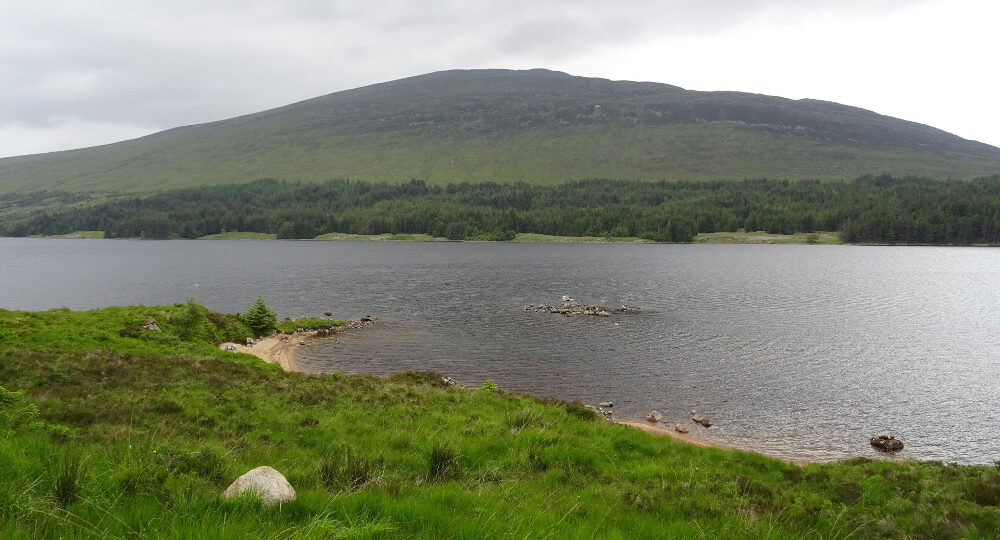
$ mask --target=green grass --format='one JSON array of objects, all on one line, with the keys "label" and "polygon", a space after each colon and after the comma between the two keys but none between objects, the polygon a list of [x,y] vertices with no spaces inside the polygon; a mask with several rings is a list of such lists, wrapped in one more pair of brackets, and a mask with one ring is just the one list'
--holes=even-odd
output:
[{"label": "green grass", "polygon": [[652,243],[652,241],[636,237],[607,237],[585,236],[576,237],[572,236],[559,236],[531,233],[518,233],[515,237],[513,241],[518,242],[553,242],[576,243]]},{"label": "green grass", "polygon": [[385,241],[442,241],[447,239],[441,238],[437,238],[427,234],[373,234],[369,235],[363,234],[341,233],[332,232],[320,235],[314,238],[316,240],[339,241],[347,240],[352,241],[364,240]]},{"label": "green grass", "polygon": [[805,244],[838,245],[843,243],[836,232],[795,233],[791,235],[773,234],[764,231],[748,232],[741,229],[739,231],[731,232],[699,233],[694,238],[694,243],[733,244]]},{"label": "green grass", "polygon": [[45,235],[47,236],[33,235],[32,237],[63,239],[105,239],[105,231],[74,231],[76,232],[58,235]]},{"label": "green grass", "polygon": [[[219,538],[480,538],[484,537],[577,538],[991,538],[1000,530],[1000,467],[858,460],[800,467],[751,453],[698,448],[597,419],[580,405],[540,400],[507,392],[444,387],[436,374],[407,373],[388,378],[287,373],[249,356],[218,350],[214,343],[239,330],[235,317],[208,313],[199,339],[181,340],[172,319],[182,306],[137,307],[80,312],[58,310],[36,313],[0,311],[0,469],[0,538],[116,538],[120,537]],[[281,470],[298,492],[298,501],[267,509],[252,499],[221,500],[219,495],[231,481],[249,469],[266,464]],[[162,332],[136,328],[149,317],[155,318]]]},{"label": "green grass", "polygon": [[277,322],[277,330],[286,334],[291,334],[300,328],[307,330],[328,329],[343,326],[349,323],[344,320],[334,320],[322,318],[297,318],[299,319],[283,320]]},{"label": "green grass", "polygon": [[198,239],[203,240],[272,240],[277,238],[276,234],[253,232],[245,232],[231,231],[221,233],[203,236]]},{"label": "green grass", "polygon": [[[12,158],[26,163],[8,163],[4,174],[4,160],[0,160],[0,193],[20,192],[45,186],[72,191],[115,191],[149,192],[161,189],[241,182],[268,177],[317,182],[337,178],[371,181],[405,182],[414,177],[438,185],[466,181],[525,182],[550,185],[587,178],[613,178],[655,180],[713,180],[759,178],[848,180],[871,172],[944,178],[969,178],[997,173],[1000,160],[983,156],[932,155],[913,149],[879,149],[761,132],[724,124],[650,126],[646,127],[584,126],[557,127],[471,137],[455,137],[412,130],[383,133],[339,134],[273,134],[260,153],[243,155],[239,149],[249,134],[236,133],[203,141],[197,136],[122,143],[128,146],[70,151],[61,162],[45,157]],[[132,158],[135,152],[142,152],[142,160],[109,172],[104,168]],[[307,153],[296,142],[302,138],[316,137],[317,148]],[[43,174],[44,183],[28,173]]]}]

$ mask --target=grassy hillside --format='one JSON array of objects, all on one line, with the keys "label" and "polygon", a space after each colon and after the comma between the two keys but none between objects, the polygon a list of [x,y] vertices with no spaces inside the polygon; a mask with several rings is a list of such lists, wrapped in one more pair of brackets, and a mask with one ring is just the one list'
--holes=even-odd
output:
[{"label": "grassy hillside", "polygon": [[[750,453],[698,448],[599,420],[585,407],[501,392],[444,387],[439,376],[409,372],[384,380],[369,377],[286,373],[248,356],[218,350],[212,342],[241,334],[239,319],[206,312],[200,331],[182,340],[179,321],[183,306],[137,307],[81,312],[58,310],[36,313],[0,311],[0,538],[201,538],[458,538],[504,537],[699,538],[889,538],[994,537],[1000,529],[1000,468],[860,460],[801,467]],[[297,502],[267,509],[253,499],[223,500],[218,495],[240,474],[265,463],[283,472],[298,492]],[[142,329],[147,318],[154,318],[162,331]]]},{"label": "grassy hillside", "polygon": [[1000,173],[1000,149],[966,140],[933,128],[834,103],[731,92],[697,92],[663,84],[583,78],[550,71],[477,70],[440,72],[327,95],[276,109],[219,122],[173,129],[143,138],[92,148],[0,160],[0,193],[48,189],[75,191],[148,191],[166,188],[242,182],[265,177],[316,182],[336,177],[395,182],[418,178],[433,184],[467,181],[554,183],[589,178],[717,180],[763,177],[793,179],[847,179],[868,173],[963,178]]}]

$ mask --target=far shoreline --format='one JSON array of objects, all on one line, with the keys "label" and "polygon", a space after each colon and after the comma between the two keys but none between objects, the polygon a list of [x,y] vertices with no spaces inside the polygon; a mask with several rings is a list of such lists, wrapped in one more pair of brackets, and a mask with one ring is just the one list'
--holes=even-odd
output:
[{"label": "far shoreline", "polygon": [[[367,235],[330,233],[313,238],[299,239],[279,239],[283,241],[306,242],[329,242],[474,243],[517,244],[551,243],[562,244],[699,245],[799,245],[824,246],[829,245],[865,247],[947,247],[970,248],[997,248],[1000,244],[977,243],[967,244],[899,243],[860,242],[855,243],[841,242],[835,232],[822,232],[818,239],[809,239],[811,233],[798,233],[787,235],[758,232],[747,233],[739,232],[699,233],[692,242],[661,242],[635,237],[581,237],[544,235],[532,233],[520,233],[512,240],[493,240],[467,239],[459,240],[415,234],[393,235],[389,234]],[[279,240],[274,233],[228,233],[192,238],[105,238],[103,231],[78,231],[78,232],[56,235],[35,235],[24,237],[0,236],[0,238],[60,239],[85,240],[135,240],[166,241],[172,240],[211,241],[272,241]]]},{"label": "far shoreline", "polygon": [[[639,237],[580,236],[551,235],[536,233],[517,233],[511,240],[494,240],[486,238],[452,239],[425,234],[391,233],[372,234],[328,233],[310,238],[280,240],[349,242],[360,241],[391,242],[480,242],[503,243],[551,243],[638,244],[783,244],[806,245],[852,245],[841,242],[836,232],[820,231],[813,233],[775,234],[759,231],[746,232],[742,230],[734,231],[697,234],[691,242],[661,242]],[[191,239],[179,238],[152,239],[162,240],[279,240],[274,233],[231,231]],[[103,231],[77,231],[65,234],[29,237],[48,239],[107,239]],[[121,238],[128,240],[146,240],[151,238]],[[916,244],[897,244],[902,245],[920,245]]]}]

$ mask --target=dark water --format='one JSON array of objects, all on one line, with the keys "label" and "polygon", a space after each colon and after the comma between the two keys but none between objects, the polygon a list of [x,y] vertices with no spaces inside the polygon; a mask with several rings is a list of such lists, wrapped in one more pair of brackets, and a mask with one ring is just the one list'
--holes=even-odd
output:
[{"label": "dark water", "polygon": [[[614,401],[618,418],[639,417],[652,408],[661,412],[669,426],[680,421],[698,438],[789,458],[824,460],[875,454],[866,441],[872,434],[893,433],[907,444],[903,457],[986,464],[1000,458],[1000,250],[984,248],[563,244],[190,241],[141,242],[137,241],[0,239],[0,308],[37,310],[61,306],[80,309],[119,304],[177,303],[191,296],[215,310],[244,311],[259,292],[281,316],[318,315],[327,309],[344,318],[378,315],[377,326],[333,340],[313,340],[295,354],[298,365],[306,371],[385,374],[414,369],[441,371],[470,386],[491,378],[503,389],[587,402]],[[556,303],[564,293],[588,304],[641,306],[642,312],[609,318],[571,317],[523,311],[525,304]],[[689,421],[692,408],[716,422],[707,430]]]}]

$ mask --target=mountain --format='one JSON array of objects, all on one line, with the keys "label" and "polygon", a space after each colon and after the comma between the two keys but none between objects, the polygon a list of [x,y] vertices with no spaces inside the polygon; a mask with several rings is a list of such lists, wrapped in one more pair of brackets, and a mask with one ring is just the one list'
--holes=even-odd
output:
[{"label": "mountain", "polygon": [[264,177],[311,181],[342,177],[395,182],[418,178],[431,183],[478,181],[552,183],[587,178],[715,180],[763,177],[786,179],[847,179],[867,173],[962,178],[1000,173],[1000,149],[926,126],[835,103],[807,99],[799,100],[737,92],[699,92],[665,84],[578,77],[554,71],[465,70],[439,72],[335,93],[274,109],[217,122],[176,128],[137,139],[92,148],[0,159],[0,193],[47,189],[75,191],[117,190],[146,191],[175,187],[241,182]]}]

